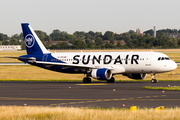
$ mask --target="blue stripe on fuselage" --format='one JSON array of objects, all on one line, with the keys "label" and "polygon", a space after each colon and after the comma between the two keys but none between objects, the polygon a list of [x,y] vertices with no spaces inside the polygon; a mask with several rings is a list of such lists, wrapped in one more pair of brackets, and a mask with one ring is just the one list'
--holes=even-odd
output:
[{"label": "blue stripe on fuselage", "polygon": [[[54,71],[58,72],[69,73],[75,73],[73,74],[80,73],[85,73],[80,70],[78,71],[75,71],[75,68],[66,68],[58,66],[54,66],[48,67],[45,65],[40,63],[36,63],[26,62],[27,60],[24,59],[23,61],[21,58],[21,62],[22,61],[29,64],[43,68]],[[58,59],[52,56],[50,52],[49,54],[32,55],[27,55],[19,56],[23,58],[28,58],[32,57],[36,58],[36,62],[37,61],[52,62],[51,60],[53,60],[53,64],[54,63],[66,63],[62,61],[61,61]],[[47,59],[43,57],[46,56],[47,56]]]}]

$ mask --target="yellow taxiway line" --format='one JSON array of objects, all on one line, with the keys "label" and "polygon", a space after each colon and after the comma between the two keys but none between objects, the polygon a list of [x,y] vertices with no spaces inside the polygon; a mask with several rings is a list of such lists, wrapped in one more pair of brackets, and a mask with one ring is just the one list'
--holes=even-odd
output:
[{"label": "yellow taxiway line", "polygon": [[20,98],[6,97],[0,97],[0,100],[46,100],[55,101],[59,101],[68,100],[66,101],[74,100],[81,101],[85,101],[88,100],[86,101],[98,100],[96,99],[58,99],[44,98]]},{"label": "yellow taxiway line", "polygon": [[83,85],[81,86],[90,85],[109,85],[105,83],[97,83],[95,84],[74,84],[77,85]]}]

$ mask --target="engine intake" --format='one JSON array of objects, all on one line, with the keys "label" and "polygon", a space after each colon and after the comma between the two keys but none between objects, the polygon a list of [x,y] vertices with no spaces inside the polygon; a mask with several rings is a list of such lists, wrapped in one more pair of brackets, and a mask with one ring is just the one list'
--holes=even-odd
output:
[{"label": "engine intake", "polygon": [[91,73],[91,75],[94,79],[103,80],[107,80],[111,79],[112,75],[112,74],[111,70],[106,69],[108,68],[103,68],[101,69],[93,69]]}]

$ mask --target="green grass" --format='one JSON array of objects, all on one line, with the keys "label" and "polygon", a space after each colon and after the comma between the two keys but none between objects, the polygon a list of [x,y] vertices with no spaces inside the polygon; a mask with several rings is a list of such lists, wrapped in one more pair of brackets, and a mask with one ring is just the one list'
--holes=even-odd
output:
[{"label": "green grass", "polygon": [[145,86],[146,87],[142,87],[142,89],[148,89],[161,90],[170,90],[179,91],[180,90],[180,86],[176,86],[164,87],[157,87]]},{"label": "green grass", "polygon": [[103,109],[98,107],[96,108],[84,108],[64,107],[59,107],[61,106],[55,107],[45,107],[39,106],[41,107],[33,106],[0,106],[0,119],[3,120],[179,120],[180,118],[180,108],[166,108],[162,111],[158,111],[152,108],[147,108],[139,109],[138,107],[137,111],[133,111],[133,112],[128,109],[115,109],[117,108]]},{"label": "green grass", "polygon": [[163,53],[170,57],[170,59],[175,61],[176,62],[180,62],[180,53]]},{"label": "green grass", "polygon": [[[13,65],[1,65],[0,68],[0,81],[83,81],[81,80],[85,77],[84,74],[69,74],[57,72],[52,71],[34,66],[28,65],[17,65],[19,66]],[[158,74],[155,76],[158,81],[162,81],[166,80],[171,81],[179,81],[180,79],[180,65],[177,66],[179,67],[175,70],[171,72],[173,73],[170,72]],[[130,79],[126,76],[122,76],[121,74],[118,74],[114,76],[116,81],[135,81],[133,82],[140,81],[150,81],[151,79],[151,75],[149,74],[146,76],[148,77],[143,80],[134,80]],[[94,78],[93,81],[95,81]]]}]

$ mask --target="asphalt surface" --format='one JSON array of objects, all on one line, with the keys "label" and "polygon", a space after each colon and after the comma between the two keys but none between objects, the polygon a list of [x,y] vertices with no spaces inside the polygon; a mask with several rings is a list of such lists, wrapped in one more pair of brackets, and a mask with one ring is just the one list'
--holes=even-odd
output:
[{"label": "asphalt surface", "polygon": [[168,82],[150,83],[150,81],[137,81],[133,82],[118,82],[112,83],[100,82],[96,82],[85,84],[81,82],[0,82],[0,105],[18,105],[23,106],[25,103],[29,106],[63,106],[86,107],[93,107],[112,108],[110,107],[122,108],[123,103],[127,107],[134,105],[140,107],[140,108],[145,107],[152,108],[160,106],[171,107],[180,107],[180,91],[166,91],[162,92],[162,90],[153,90],[141,89],[141,87],[148,86],[162,86],[167,87],[168,85],[175,86],[173,85],[180,86],[180,81],[176,82],[177,81]]}]

